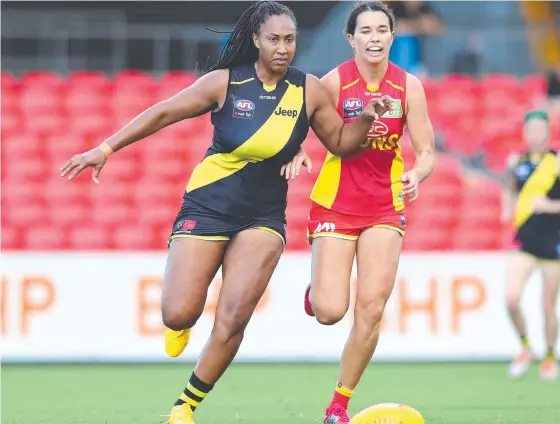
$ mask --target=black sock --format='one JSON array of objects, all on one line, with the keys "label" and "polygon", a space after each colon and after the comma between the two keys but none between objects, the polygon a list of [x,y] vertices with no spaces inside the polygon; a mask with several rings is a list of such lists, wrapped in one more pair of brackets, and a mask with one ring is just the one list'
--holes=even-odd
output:
[{"label": "black sock", "polygon": [[175,406],[185,404],[183,403],[188,403],[193,412],[211,390],[214,385],[205,383],[196,376],[194,372],[193,372],[186,387],[184,391],[180,396],[178,400],[175,402]]}]

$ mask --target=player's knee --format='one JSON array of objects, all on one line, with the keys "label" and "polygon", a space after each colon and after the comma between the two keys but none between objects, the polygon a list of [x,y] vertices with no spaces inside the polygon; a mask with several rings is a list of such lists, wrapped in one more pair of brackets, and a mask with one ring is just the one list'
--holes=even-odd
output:
[{"label": "player's knee", "polygon": [[520,302],[521,298],[520,294],[519,294],[515,292],[509,292],[506,294],[506,298],[507,306],[510,312],[519,312],[520,310]]},{"label": "player's knee", "polygon": [[361,325],[372,331],[380,325],[384,312],[386,303],[385,299],[378,298],[369,301],[357,300],[354,313],[355,317],[355,325]]},{"label": "player's knee", "polygon": [[314,304],[313,309],[315,314],[316,320],[320,323],[324,325],[333,325],[337,323],[342,320],[345,315],[347,311],[346,307],[338,305],[334,305],[325,307],[321,306],[315,306]]},{"label": "player's knee", "polygon": [[162,307],[162,320],[165,326],[171,330],[178,331],[194,327],[202,312],[203,311],[197,311],[192,308],[182,307],[176,304],[164,305]]},{"label": "player's knee", "polygon": [[313,311],[318,322],[324,325],[333,325],[340,321],[345,315],[348,309],[349,305],[345,302],[339,299],[324,299],[319,298],[315,299],[312,299],[312,303]]},{"label": "player's knee", "polygon": [[248,308],[242,305],[238,305],[232,302],[224,307],[216,318],[213,331],[214,335],[226,342],[237,336],[242,336],[245,329],[252,315]]}]

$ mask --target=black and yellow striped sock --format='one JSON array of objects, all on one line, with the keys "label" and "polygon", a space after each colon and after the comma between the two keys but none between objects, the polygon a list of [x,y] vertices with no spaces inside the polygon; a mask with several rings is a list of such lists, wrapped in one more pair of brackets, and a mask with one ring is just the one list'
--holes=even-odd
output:
[{"label": "black and yellow striped sock", "polygon": [[551,361],[555,360],[554,349],[553,347],[549,347],[547,350],[546,356],[546,360],[551,360]]},{"label": "black and yellow striped sock", "polygon": [[203,400],[211,390],[214,385],[205,383],[196,376],[194,372],[193,372],[186,387],[184,391],[180,396],[178,400],[175,402],[175,406],[180,405],[187,403],[191,408],[193,412],[196,408]]}]

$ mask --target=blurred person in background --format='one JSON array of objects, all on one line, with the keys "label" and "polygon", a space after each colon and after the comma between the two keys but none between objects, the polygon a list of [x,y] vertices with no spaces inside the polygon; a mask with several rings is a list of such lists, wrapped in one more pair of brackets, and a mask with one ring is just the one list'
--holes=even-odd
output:
[{"label": "blurred person in background", "polygon": [[547,89],[548,107],[550,115],[554,118],[560,118],[560,62],[547,74]]},{"label": "blurred person in background", "polygon": [[406,1],[390,1],[385,3],[393,10],[395,18],[395,29],[396,35],[391,50],[390,60],[397,65],[409,72],[417,74],[423,72],[422,61],[422,49],[423,37],[428,36],[440,35],[443,31],[443,23],[428,2],[413,0]]},{"label": "blurred person in background", "polygon": [[[376,348],[384,308],[393,290],[406,224],[404,209],[404,200],[414,201],[418,195],[419,184],[429,176],[434,166],[434,132],[428,115],[424,88],[418,79],[389,61],[389,55],[394,36],[394,17],[390,9],[380,1],[357,2],[347,21],[345,32],[354,53],[354,58],[340,65],[321,79],[330,93],[332,102],[346,122],[352,122],[370,99],[389,94],[394,100],[394,109],[376,121],[362,144],[362,149],[354,157],[342,158],[328,154],[311,194],[312,204],[308,225],[309,238],[312,245],[312,281],[305,294],[305,310],[322,324],[331,325],[341,320],[348,310],[350,301],[350,281],[354,258],[357,258],[358,282],[353,326],[342,355],[339,377],[332,400],[326,411],[325,423],[349,423],[348,403]],[[416,165],[406,173],[399,143],[406,124],[408,128],[416,155]]]},{"label": "blurred person in background", "polygon": [[519,378],[527,372],[534,357],[526,331],[525,322],[520,307],[524,287],[536,267],[540,269],[543,282],[543,307],[547,347],[546,355],[540,366],[541,379],[554,380],[558,379],[558,368],[554,351],[558,334],[558,318],[556,314],[556,306],[560,282],[560,181],[559,177],[560,161],[558,154],[549,147],[550,130],[549,117],[545,111],[532,111],[525,116],[524,135],[529,150],[521,154],[513,154],[508,158],[507,169],[507,181],[503,209],[503,221],[510,221],[513,210],[516,231],[513,250],[508,262],[506,295],[508,308],[511,319],[522,345],[522,351],[510,364],[509,373],[512,378]]},{"label": "blurred person in background", "polygon": [[[191,329],[203,312],[208,288],[218,269],[222,266],[223,280],[212,332],[186,387],[171,410],[170,424],[193,424],[195,410],[226,370],[238,351],[247,325],[267,286],[284,248],[286,227],[285,214],[288,184],[282,173],[297,174],[297,169],[307,159],[300,149],[310,125],[324,145],[335,154],[343,155],[357,150],[375,119],[392,108],[389,97],[371,99],[353,124],[345,124],[328,98],[328,93],[317,78],[290,66],[295,53],[297,28],[293,11],[275,1],[261,1],[253,4],[242,14],[220,56],[219,62],[195,83],[173,97],[151,107],[93,150],[75,156],[62,167],[62,176],[76,177],[85,168],[92,167],[95,183],[109,155],[174,123],[210,112],[214,131],[213,142],[205,157],[195,168],[189,180],[181,209],[175,221],[169,241],[169,253],[163,282],[162,305],[163,321],[167,328],[165,337],[167,354],[174,357],[180,355],[187,345]],[[283,166],[290,161],[290,170]]]}]

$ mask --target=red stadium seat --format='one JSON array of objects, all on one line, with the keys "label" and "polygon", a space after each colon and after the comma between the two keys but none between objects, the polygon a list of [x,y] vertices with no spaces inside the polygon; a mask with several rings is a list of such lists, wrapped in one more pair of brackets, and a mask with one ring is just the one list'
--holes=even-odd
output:
[{"label": "red stadium seat", "polygon": [[90,113],[80,113],[72,115],[69,118],[68,129],[73,133],[82,137],[87,136],[98,135],[104,130],[107,137],[109,135],[111,122],[106,114],[92,112]]},{"label": "red stadium seat", "polygon": [[23,120],[21,118],[19,113],[13,110],[6,110],[6,112],[2,106],[1,119],[1,133],[3,141],[7,137],[14,135],[21,131],[22,125]]},{"label": "red stadium seat", "polygon": [[110,107],[110,96],[106,91],[97,89],[93,87],[85,87],[79,86],[69,90],[63,101],[68,114],[82,114],[94,112],[104,114],[106,114]]},{"label": "red stadium seat", "polygon": [[34,133],[41,136],[47,136],[56,134],[60,135],[66,132],[68,123],[65,117],[54,111],[45,110],[44,114],[36,115],[29,115],[25,117],[23,124],[26,131]]},{"label": "red stadium seat", "polygon": [[116,227],[122,224],[134,222],[138,222],[138,219],[136,215],[137,211],[133,208],[124,204],[112,203],[114,204],[94,204],[92,208],[92,219],[96,226],[97,227]]},{"label": "red stadium seat", "polygon": [[[488,231],[488,229],[473,225],[468,225],[466,226],[458,227],[453,235],[451,246],[453,250],[463,250],[467,251],[480,250],[495,250],[501,248],[502,244],[499,231]],[[495,230],[499,228],[498,226]]]},{"label": "red stadium seat", "polygon": [[113,244],[116,249],[133,250],[142,250],[151,249],[154,243],[153,238],[154,238],[154,234],[153,228],[149,227],[140,226],[136,224],[134,225],[130,225],[119,227],[112,234]]},{"label": "red stadium seat", "polygon": [[134,220],[139,228],[147,228],[151,226],[165,225],[166,224],[171,225],[179,210],[179,207],[174,208],[164,204],[163,206],[146,204],[139,208],[135,208],[134,216]]},{"label": "red stadium seat", "polygon": [[7,202],[2,202],[2,209],[3,222],[13,225],[29,227],[35,225],[42,225],[40,224],[48,225],[49,221],[49,216],[45,212],[42,204],[38,201],[30,200],[24,204],[15,204]]},{"label": "red stadium seat", "polygon": [[132,90],[136,89],[145,92],[155,92],[157,84],[156,80],[149,74],[141,71],[123,71],[116,74],[113,78],[113,85],[116,91],[125,90]]},{"label": "red stadium seat", "polygon": [[76,87],[89,88],[92,92],[95,91],[104,90],[108,89],[112,82],[104,75],[100,73],[93,71],[78,71],[72,73],[68,76],[67,83],[69,87]]},{"label": "red stadium seat", "polygon": [[190,73],[184,72],[168,72],[161,77],[159,83],[156,96],[158,101],[166,99],[173,96],[179,92],[193,84],[197,79],[196,75]]},{"label": "red stadium seat", "polygon": [[130,207],[134,204],[134,200],[131,195],[134,185],[120,181],[112,181],[104,177],[104,171],[102,171],[99,177],[99,184],[92,183],[91,179],[91,175],[87,175],[87,183],[84,188],[89,195],[90,202],[97,207],[101,208],[112,205],[117,204],[121,205],[124,204]]},{"label": "red stadium seat", "polygon": [[135,202],[138,208],[141,208],[151,204],[156,205],[163,205],[171,208],[175,208],[175,213],[179,210],[182,200],[186,183],[173,183],[165,181],[154,181],[150,179],[146,179],[144,180],[137,180],[129,195]]},{"label": "red stadium seat", "polygon": [[92,221],[92,212],[91,207],[86,204],[80,203],[77,199],[73,202],[69,201],[72,199],[64,199],[64,204],[58,204],[51,203],[50,207],[45,209],[48,218],[47,221],[52,223],[54,226],[62,228],[73,227],[79,227],[85,225],[89,225]]},{"label": "red stadium seat", "polygon": [[64,230],[60,228],[47,225],[40,221],[37,221],[36,225],[27,227],[25,231],[25,245],[27,250],[55,250],[64,249],[68,247],[67,245],[66,234]]},{"label": "red stadium seat", "polygon": [[65,83],[64,79],[59,75],[55,73],[42,71],[31,71],[24,74],[20,79],[22,87],[38,87],[54,89],[60,89],[64,87]]},{"label": "red stadium seat", "polygon": [[103,225],[96,224],[93,226],[80,226],[69,231],[69,241],[71,249],[82,250],[92,250],[109,249],[112,247],[110,242],[111,230],[106,229]]},{"label": "red stadium seat", "polygon": [[403,250],[408,251],[428,251],[432,250],[439,251],[445,251],[450,249],[450,241],[451,233],[446,229],[434,225],[429,227],[419,226],[413,226],[407,228],[403,243]]},{"label": "red stadium seat", "polygon": [[49,180],[45,181],[41,191],[41,196],[46,203],[50,204],[52,208],[64,209],[69,206],[78,204],[86,207],[89,203],[89,195],[83,184],[76,183],[76,180],[71,180],[55,175]]},{"label": "red stadium seat", "polygon": [[58,92],[49,90],[43,87],[35,87],[33,88],[23,90],[20,96],[19,106],[25,115],[34,115],[47,112],[55,112],[60,113],[60,109],[62,108],[62,97]]},{"label": "red stadium seat", "polygon": [[1,248],[3,251],[10,250],[18,250],[24,248],[24,243],[23,230],[17,227],[13,226],[7,226],[2,223],[1,240]]}]

